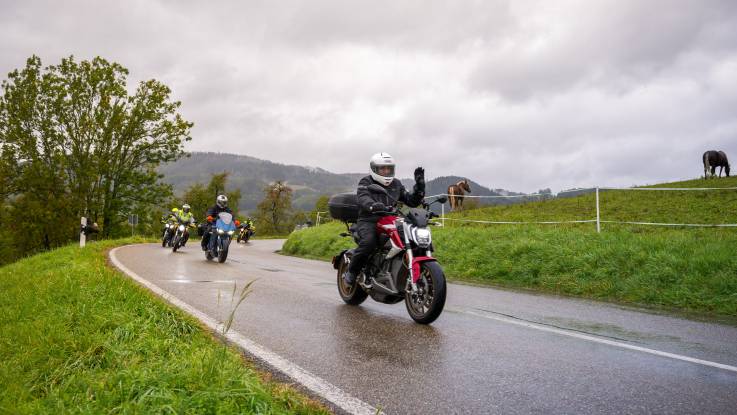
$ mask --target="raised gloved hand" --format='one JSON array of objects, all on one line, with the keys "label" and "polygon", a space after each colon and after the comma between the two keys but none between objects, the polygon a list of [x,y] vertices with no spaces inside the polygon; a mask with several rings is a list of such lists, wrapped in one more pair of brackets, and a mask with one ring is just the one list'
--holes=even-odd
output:
[{"label": "raised gloved hand", "polygon": [[379,202],[376,202],[372,204],[370,208],[371,212],[373,212],[386,211],[387,209],[385,205],[383,203]]},{"label": "raised gloved hand", "polygon": [[421,167],[417,167],[414,172],[414,177],[416,185],[420,187],[423,191],[425,187],[424,168]]}]

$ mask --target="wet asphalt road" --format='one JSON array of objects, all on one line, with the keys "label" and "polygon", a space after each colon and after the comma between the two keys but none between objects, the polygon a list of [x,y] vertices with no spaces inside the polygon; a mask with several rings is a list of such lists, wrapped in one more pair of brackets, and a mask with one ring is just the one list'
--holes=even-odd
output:
[{"label": "wet asphalt road", "polygon": [[[737,327],[693,321],[588,301],[450,284],[445,312],[431,327],[413,323],[403,304],[383,305],[369,299],[360,307],[347,306],[340,300],[335,283],[335,272],[329,263],[276,255],[283,240],[257,240],[245,245],[233,245],[226,264],[207,262],[196,241],[177,254],[153,244],[123,247],[115,255],[125,266],[194,307],[222,321],[228,316],[234,281],[239,289],[248,281],[255,279],[254,292],[236,311],[234,330],[369,404],[392,414],[513,414],[628,413],[737,414],[737,372],[616,346],[630,345],[737,367]],[[617,343],[608,345],[584,339],[580,334]]]}]

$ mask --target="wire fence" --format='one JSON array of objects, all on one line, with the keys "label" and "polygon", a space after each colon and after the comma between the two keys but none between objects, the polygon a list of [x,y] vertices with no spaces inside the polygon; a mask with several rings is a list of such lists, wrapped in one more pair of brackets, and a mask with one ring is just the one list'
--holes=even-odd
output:
[{"label": "wire fence", "polygon": [[[589,219],[567,220],[515,221],[503,220],[486,220],[481,218],[467,219],[447,216],[445,204],[441,204],[441,210],[439,220],[443,227],[448,223],[470,223],[496,225],[547,225],[570,224],[595,224],[597,232],[601,232],[601,224],[608,224],[669,227],[714,228],[737,228],[737,223],[690,223],[623,220],[615,220],[602,218],[600,192],[604,191],[663,192],[678,192],[682,191],[693,192],[728,191],[737,191],[737,187],[707,188],[676,188],[654,187],[650,188],[638,187],[625,188],[617,187],[590,187],[563,191],[556,193],[542,193],[511,195],[464,195],[463,198],[497,200],[501,199],[512,200],[519,202],[529,202],[551,200],[594,193],[594,201],[595,217]],[[317,211],[315,215],[315,227],[334,220],[327,211]],[[451,196],[444,193],[424,197],[426,200]]]},{"label": "wire fence", "polygon": [[[475,219],[467,219],[447,217],[445,210],[445,204],[441,204],[441,214],[439,219],[443,227],[448,222],[487,224],[517,224],[521,225],[530,224],[554,225],[559,224],[578,224],[595,223],[597,232],[601,232],[601,224],[639,225],[644,226],[679,227],[729,228],[737,228],[737,223],[675,223],[602,219],[600,193],[602,191],[654,191],[658,192],[667,191],[698,191],[702,192],[711,191],[737,191],[737,187],[711,188],[641,188],[597,187],[574,189],[560,192],[556,194],[548,193],[541,193],[521,195],[491,195],[487,196],[475,195],[464,195],[463,198],[489,199],[514,199],[527,198],[534,202],[536,197],[546,200],[567,197],[566,194],[576,193],[575,196],[595,193],[595,217],[590,219],[550,221],[507,221]],[[442,193],[425,197],[428,199],[451,196],[448,194]]]}]

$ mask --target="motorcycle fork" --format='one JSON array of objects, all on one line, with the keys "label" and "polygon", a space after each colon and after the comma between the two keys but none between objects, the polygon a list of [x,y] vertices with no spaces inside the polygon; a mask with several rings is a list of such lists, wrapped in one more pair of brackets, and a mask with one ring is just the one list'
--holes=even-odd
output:
[{"label": "motorcycle fork", "polygon": [[408,277],[407,284],[408,288],[410,288],[413,293],[417,291],[417,285],[414,281],[413,268],[412,263],[413,265],[413,254],[410,248],[405,251],[405,257],[407,261],[406,265],[408,270]]}]

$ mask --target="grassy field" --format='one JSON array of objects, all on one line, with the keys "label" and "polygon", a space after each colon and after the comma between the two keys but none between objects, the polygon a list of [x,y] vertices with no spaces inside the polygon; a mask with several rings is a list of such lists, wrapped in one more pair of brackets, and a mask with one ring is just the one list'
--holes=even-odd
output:
[{"label": "grassy field", "polygon": [[[444,266],[449,279],[556,293],[632,304],[652,306],[711,315],[737,316],[737,228],[669,228],[606,224],[598,235],[593,224],[569,225],[486,225],[449,222],[447,227],[433,229],[435,254]],[[737,223],[737,189],[712,192],[675,192],[609,191],[601,194],[603,220],[699,223]],[[588,219],[596,216],[593,194],[578,197],[507,206],[484,208],[448,216],[452,218],[510,221],[531,221]],[[337,235],[345,228],[339,222],[293,233],[283,248],[284,253],[317,259],[328,259],[342,248],[352,246],[352,240]],[[709,187],[737,187],[737,178],[707,181]],[[703,180],[660,185],[670,187],[695,187],[705,185]]]},{"label": "grassy field", "polygon": [[[601,190],[600,195],[600,215],[602,220],[672,223],[706,224],[711,223],[737,223],[737,190],[697,191],[665,191]],[[543,221],[588,220],[596,218],[595,194],[591,193],[582,196],[521,204],[480,208],[456,214],[450,214],[449,218],[507,221]],[[724,188],[737,187],[737,177],[712,180],[695,180],[660,184],[646,187],[655,188],[662,187],[675,188],[720,187]],[[602,225],[610,227],[618,225]]]},{"label": "grassy field", "polygon": [[286,386],[271,382],[253,368],[233,349],[216,340],[193,319],[176,310],[106,265],[105,252],[122,241],[104,241],[90,244],[84,250],[71,246],[27,258],[0,269],[0,413],[16,414],[31,413],[259,413],[270,414],[293,413],[328,413],[323,408]]}]

